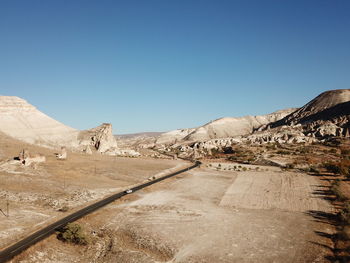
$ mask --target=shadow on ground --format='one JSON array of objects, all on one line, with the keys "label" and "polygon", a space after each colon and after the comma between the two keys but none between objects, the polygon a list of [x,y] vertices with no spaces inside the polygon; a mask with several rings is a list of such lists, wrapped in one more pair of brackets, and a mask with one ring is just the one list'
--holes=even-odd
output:
[{"label": "shadow on ground", "polygon": [[[329,262],[340,263],[346,263],[350,262],[350,256],[343,256],[344,252],[348,252],[350,248],[348,247],[344,249],[337,249],[336,244],[339,239],[339,233],[332,234],[320,231],[314,231],[316,235],[327,239],[333,243],[333,246],[329,246],[329,245],[311,241],[309,242],[324,248],[330,251],[332,255],[325,256],[325,260]],[[334,212],[334,213],[327,212],[315,210],[309,210],[305,213],[309,216],[312,217],[315,222],[317,222],[334,226],[337,231],[342,228],[342,224],[340,219],[338,213]],[[334,207],[338,208],[334,203],[336,200],[336,198],[329,186],[321,185],[313,185],[318,188],[312,193],[315,198],[320,198],[332,202]],[[322,174],[308,174],[311,176],[318,176],[320,180],[325,181],[331,182],[335,180],[328,175]]]}]

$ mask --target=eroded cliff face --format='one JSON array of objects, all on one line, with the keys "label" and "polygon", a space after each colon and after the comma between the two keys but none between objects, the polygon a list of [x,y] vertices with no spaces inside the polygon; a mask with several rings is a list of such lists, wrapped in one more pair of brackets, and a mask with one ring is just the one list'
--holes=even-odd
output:
[{"label": "eroded cliff face", "polygon": [[20,98],[12,96],[0,96],[0,131],[10,136],[28,143],[49,147],[63,146],[73,147],[77,147],[77,140],[78,130],[69,127],[53,119],[41,112],[35,107],[24,100]]},{"label": "eroded cliff face", "polygon": [[108,123],[103,123],[103,124],[95,128],[94,128],[80,132],[78,137],[80,146],[81,145],[88,145],[92,146],[95,150],[101,153],[104,153],[118,149],[117,142],[113,134],[112,128],[112,124]]}]

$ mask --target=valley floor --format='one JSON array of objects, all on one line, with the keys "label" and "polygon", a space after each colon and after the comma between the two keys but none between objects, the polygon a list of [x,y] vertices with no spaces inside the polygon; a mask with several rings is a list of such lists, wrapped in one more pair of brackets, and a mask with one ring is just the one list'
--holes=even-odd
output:
[{"label": "valley floor", "polygon": [[265,166],[244,171],[218,171],[213,163],[166,180],[143,190],[129,195],[78,221],[90,237],[90,244],[86,246],[78,246],[60,242],[54,235],[37,244],[14,259],[13,262],[143,262],[302,262],[328,262],[327,258],[331,256],[332,242],[328,237],[334,233],[335,228],[324,219],[333,212],[332,206],[318,194],[325,186],[323,181],[316,177],[302,173],[282,171],[278,168]]},{"label": "valley floor", "polygon": [[[68,153],[68,160],[57,160],[54,154],[57,151],[26,144],[0,134],[0,250],[33,232],[90,203],[107,196],[125,189],[132,185],[140,183],[157,174],[161,175],[164,170],[178,168],[187,164],[183,162],[171,160],[160,160],[148,158],[128,158],[105,156],[98,154],[89,155],[78,153]],[[32,153],[42,153],[46,158],[46,162],[39,164],[35,167],[22,165],[17,161],[13,159],[24,147]],[[9,204],[9,215],[7,218],[7,204]]]}]

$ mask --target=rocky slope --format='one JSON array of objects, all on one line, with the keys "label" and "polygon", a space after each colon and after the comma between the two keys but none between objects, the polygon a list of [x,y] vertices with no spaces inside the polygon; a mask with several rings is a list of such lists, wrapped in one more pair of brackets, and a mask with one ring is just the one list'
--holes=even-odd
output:
[{"label": "rocky slope", "polygon": [[274,122],[283,118],[295,110],[296,109],[285,109],[270,114],[258,116],[232,117],[228,117],[222,118],[215,120],[197,128],[189,129],[176,130],[165,133],[161,135],[157,141],[157,144],[172,144],[182,142],[188,142],[205,141],[213,139],[221,138],[234,137],[243,135],[247,135],[251,133],[256,129],[260,127],[269,123]]},{"label": "rocky slope", "polygon": [[173,144],[181,141],[187,136],[195,130],[194,128],[191,128],[187,129],[179,129],[171,131],[161,134],[157,140],[156,139],[156,144]]},{"label": "rocky slope", "polygon": [[[308,144],[337,136],[344,137],[350,137],[350,89],[345,90],[335,90],[327,91],[321,94],[301,108],[294,110],[286,110],[263,116],[250,116],[238,118],[225,118],[216,120],[198,128],[191,130],[184,130],[182,133],[187,133],[181,140],[177,139],[175,143],[157,145],[158,149],[165,152],[172,152],[183,158],[198,158],[210,155],[214,152],[225,152],[236,147],[237,144],[263,144],[268,143],[291,144]],[[179,136],[181,132],[177,131],[173,131],[162,135],[161,138],[167,136],[169,142],[172,134]]]},{"label": "rocky slope", "polygon": [[333,136],[349,136],[350,120],[350,89],[344,89],[342,90],[332,90],[324,92],[299,109],[290,114],[277,122],[271,123],[270,128],[279,127],[285,125],[289,126],[302,125],[304,133],[307,134],[318,137]]}]

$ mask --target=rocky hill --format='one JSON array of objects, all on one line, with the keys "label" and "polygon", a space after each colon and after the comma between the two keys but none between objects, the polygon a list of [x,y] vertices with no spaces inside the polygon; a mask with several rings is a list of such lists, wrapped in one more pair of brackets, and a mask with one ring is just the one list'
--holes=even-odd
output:
[{"label": "rocky hill", "polygon": [[157,141],[157,144],[172,144],[178,142],[186,142],[205,141],[213,139],[222,138],[234,137],[243,135],[247,135],[251,133],[256,129],[260,127],[269,123],[274,122],[283,118],[295,110],[295,108],[291,109],[288,109],[277,111],[273,113],[265,115],[255,116],[233,117],[228,117],[217,119],[197,128],[177,130],[172,131],[162,134]]},{"label": "rocky hill", "polygon": [[73,146],[77,146],[77,142],[76,139],[79,131],[63,124],[51,118],[40,111],[26,101],[20,98],[11,96],[0,96],[0,131],[10,136],[23,141],[33,144],[45,146],[54,146],[58,145]]},{"label": "rocky hill", "polygon": [[[64,146],[71,150],[76,151],[87,150],[88,146],[97,152],[111,154],[129,154],[125,151],[121,152],[117,146],[117,142],[113,134],[111,124],[105,123],[93,129],[81,131],[67,126],[53,119],[40,111],[35,107],[19,97],[7,96],[0,96],[0,131],[11,137],[31,144],[52,148],[59,148]],[[132,152],[133,156],[136,153]]]},{"label": "rocky hill", "polygon": [[343,136],[348,135],[350,126],[350,89],[343,89],[341,90],[332,90],[324,92],[299,109],[280,120],[270,124],[270,128],[274,128],[286,125],[289,126],[302,125],[305,134],[311,134],[317,137],[332,136]]}]

